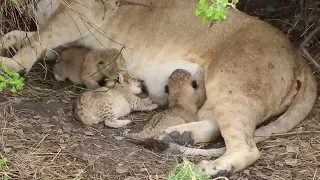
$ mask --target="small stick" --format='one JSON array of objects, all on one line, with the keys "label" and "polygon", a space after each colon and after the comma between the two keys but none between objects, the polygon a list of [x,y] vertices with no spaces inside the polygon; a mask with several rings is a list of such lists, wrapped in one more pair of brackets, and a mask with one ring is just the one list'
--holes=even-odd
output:
[{"label": "small stick", "polygon": [[320,73],[320,66],[317,62],[311,55],[306,48],[307,44],[311,39],[314,35],[320,31],[320,26],[319,26],[313,30],[304,40],[300,45],[300,50],[303,55],[308,59],[311,64],[317,68],[317,72],[318,70]]},{"label": "small stick", "polygon": [[129,5],[138,5],[149,8],[150,11],[152,11],[152,10],[151,6],[139,3],[130,1],[131,0],[119,0],[120,5],[121,3]]}]

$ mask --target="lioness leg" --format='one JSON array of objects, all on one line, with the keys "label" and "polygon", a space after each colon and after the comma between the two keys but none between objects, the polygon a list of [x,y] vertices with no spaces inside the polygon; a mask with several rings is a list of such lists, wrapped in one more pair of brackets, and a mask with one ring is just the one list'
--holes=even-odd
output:
[{"label": "lioness leg", "polygon": [[[33,65],[38,59],[47,49],[51,49],[63,44],[71,42],[80,39],[80,38],[89,34],[95,29],[93,28],[100,27],[103,21],[101,17],[96,17],[98,13],[92,13],[87,9],[94,9],[94,11],[104,11],[99,3],[92,3],[92,1],[82,1],[79,3],[76,1],[68,1],[69,7],[65,7],[61,5],[59,7],[52,15],[48,20],[48,23],[40,26],[38,31],[34,33],[30,40],[31,42],[21,49],[13,58],[9,58],[1,57],[4,66],[5,66],[12,70],[19,72],[22,70],[28,72]],[[68,8],[72,6],[72,9]]]},{"label": "lioness leg", "polygon": [[254,124],[251,125],[247,123],[247,119],[254,118],[249,116],[245,117],[237,112],[241,111],[242,108],[236,109],[235,107],[233,110],[225,112],[222,116],[217,116],[217,121],[219,125],[221,134],[224,139],[226,146],[226,151],[223,156],[213,161],[203,161],[199,163],[199,168],[206,173],[212,176],[229,176],[236,172],[244,169],[256,161],[260,157],[260,153],[255,144],[253,137],[255,126]]}]

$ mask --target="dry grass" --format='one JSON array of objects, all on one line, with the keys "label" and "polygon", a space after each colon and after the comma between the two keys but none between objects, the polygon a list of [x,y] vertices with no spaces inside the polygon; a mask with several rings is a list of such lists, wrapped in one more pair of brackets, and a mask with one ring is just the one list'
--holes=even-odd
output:
[{"label": "dry grass", "polygon": [[[177,163],[181,161],[180,157],[166,156],[153,149],[146,149],[139,145],[119,139],[116,135],[123,129],[109,129],[101,125],[88,128],[73,120],[71,112],[71,105],[74,99],[81,91],[67,83],[59,83],[55,81],[50,71],[45,72],[38,62],[26,79],[26,86],[24,90],[16,95],[6,92],[0,94],[0,155],[5,157],[9,160],[6,166],[0,166],[0,176],[8,175],[10,179],[28,180],[33,179],[126,179],[167,179],[169,173]],[[320,135],[315,132],[320,132],[320,103],[318,99],[312,112],[305,121],[291,132],[304,131],[300,134],[291,133],[277,136],[257,145],[263,154],[261,158],[246,170],[233,176],[229,179],[289,179],[320,180]],[[240,9],[245,11],[252,15],[257,16],[282,30],[294,43],[298,48],[305,39],[319,24],[319,15],[320,9],[319,2],[310,0],[308,4],[291,1],[276,1],[274,5],[276,10],[269,13],[264,10],[270,1],[260,0],[242,0],[239,5]],[[17,4],[10,4],[9,0],[1,0],[0,4],[1,18],[0,33],[5,33],[13,29],[37,28],[29,18],[21,18],[23,8],[16,10]],[[315,35],[308,42],[306,48],[313,58],[318,62],[320,55],[319,35]],[[135,121],[128,128],[138,129],[156,112],[149,113],[136,113],[129,116]],[[203,157],[189,157],[188,159],[195,163],[199,162]],[[319,73],[315,73],[319,82],[320,78]]]},{"label": "dry grass", "polygon": [[[0,36],[2,36],[13,29],[24,30],[31,31],[29,30],[34,30],[34,27],[31,27],[32,23],[33,24],[31,16],[29,16],[29,13],[33,11],[32,6],[33,4],[37,3],[37,0],[19,0],[15,3],[11,0],[1,0],[0,3],[0,13],[0,24],[1,22],[0,31]],[[27,7],[28,3],[31,6]]]}]

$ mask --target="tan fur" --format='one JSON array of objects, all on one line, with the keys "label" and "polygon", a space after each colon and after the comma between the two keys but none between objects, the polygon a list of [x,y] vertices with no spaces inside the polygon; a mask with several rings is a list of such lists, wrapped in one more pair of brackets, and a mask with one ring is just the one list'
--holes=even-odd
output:
[{"label": "tan fur", "polygon": [[149,98],[140,99],[135,95],[141,93],[141,85],[140,81],[127,74],[119,74],[119,83],[115,83],[110,81],[106,82],[108,87],[101,87],[93,91],[89,91],[82,94],[75,101],[73,109],[73,113],[76,119],[80,121],[84,124],[90,126],[97,123],[104,122],[106,126],[116,128],[122,127],[128,124],[131,120],[118,120],[118,118],[124,116],[128,114],[133,110],[137,110],[142,111],[152,110],[158,107],[156,104],[152,104]]},{"label": "tan fur", "polygon": [[62,46],[60,50],[55,50],[59,52],[59,57],[58,62],[54,65],[53,70],[54,75],[56,80],[63,81],[67,78],[76,84],[84,84],[87,88],[92,89],[96,89],[101,86],[97,83],[104,78],[109,76],[117,71],[124,70],[125,65],[123,60],[120,57],[120,52],[115,49],[110,49],[102,50],[104,49],[97,50],[93,50],[89,48],[85,47],[73,47],[64,49]]},{"label": "tan fur", "polygon": [[190,73],[185,70],[181,69],[176,69],[169,77],[168,83],[169,95],[168,101],[170,106],[164,111],[154,115],[149,122],[147,122],[142,131],[138,133],[130,133],[126,132],[122,133],[123,137],[139,140],[144,140],[151,139],[157,135],[160,131],[168,127],[176,125],[181,124],[192,122],[198,120],[197,114],[198,109],[202,106],[206,99],[206,96],[204,80],[204,73],[201,69],[201,74],[198,73],[197,81],[198,87],[194,88],[192,84],[192,77]]},{"label": "tan fur", "polygon": [[[19,71],[24,69],[27,73],[37,60],[38,55],[44,53],[46,48],[51,49],[63,44],[74,42],[87,45],[93,48],[115,48],[119,50],[124,44],[127,48],[121,53],[128,64],[126,68],[129,73],[144,81],[148,89],[150,97],[153,101],[159,104],[165,104],[167,99],[164,89],[167,79],[175,69],[185,69],[194,74],[199,64],[204,66],[208,107],[212,107],[213,114],[212,125],[217,124],[226,144],[226,152],[217,160],[203,161],[198,166],[204,171],[212,176],[223,175],[229,175],[242,170],[253,163],[260,157],[260,153],[256,145],[255,141],[268,138],[272,133],[288,132],[305,118],[311,110],[315,101],[317,88],[315,78],[305,60],[297,51],[286,36],[276,28],[258,19],[236,10],[230,10],[225,21],[213,23],[211,28],[208,24],[202,25],[199,17],[194,16],[194,11],[197,7],[198,0],[134,0],[142,4],[151,5],[152,11],[145,7],[136,5],[127,5],[115,6],[116,0],[105,1],[105,7],[93,0],[65,0],[70,8],[59,7],[50,17],[40,31],[34,34],[30,44],[25,45],[13,58],[2,58],[3,64],[12,70]],[[169,134],[173,131],[181,132],[190,132],[195,142],[213,140],[209,137],[216,132],[217,128],[207,127],[205,134],[201,128],[205,123],[198,121],[167,128],[163,134]],[[257,126],[270,117],[282,114],[276,121],[256,130]]]}]

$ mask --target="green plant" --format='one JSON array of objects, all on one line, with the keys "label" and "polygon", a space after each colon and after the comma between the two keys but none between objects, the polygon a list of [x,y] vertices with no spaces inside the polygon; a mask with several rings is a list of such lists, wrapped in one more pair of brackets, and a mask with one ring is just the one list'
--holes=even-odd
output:
[{"label": "green plant", "polygon": [[2,178],[2,180],[8,180],[9,179],[8,175],[4,174]]},{"label": "green plant", "polygon": [[7,158],[6,157],[2,157],[0,160],[0,166],[2,166],[6,164],[7,162]]},{"label": "green plant", "polygon": [[199,0],[198,8],[195,12],[195,15],[198,16],[202,17],[202,23],[204,24],[209,21],[221,21],[226,19],[226,12],[231,8],[229,7],[236,8],[236,4],[238,3],[238,0],[232,0],[229,2],[230,0],[211,0],[212,4],[210,5],[208,4],[206,0]]},{"label": "green plant", "polygon": [[9,88],[11,92],[16,92],[22,90],[24,86],[24,78],[22,77],[20,77],[19,73],[12,71],[11,72],[8,68],[4,68],[4,72],[0,71],[0,92],[2,92],[4,88]]},{"label": "green plant", "polygon": [[209,175],[204,174],[203,172],[199,171],[195,164],[192,163],[186,159],[184,159],[182,163],[178,164],[170,173],[168,179],[169,180],[210,180],[210,179]]},{"label": "green plant", "polygon": [[119,74],[117,73],[112,75],[111,74],[110,79],[111,79],[115,81],[118,81],[119,79]]}]

